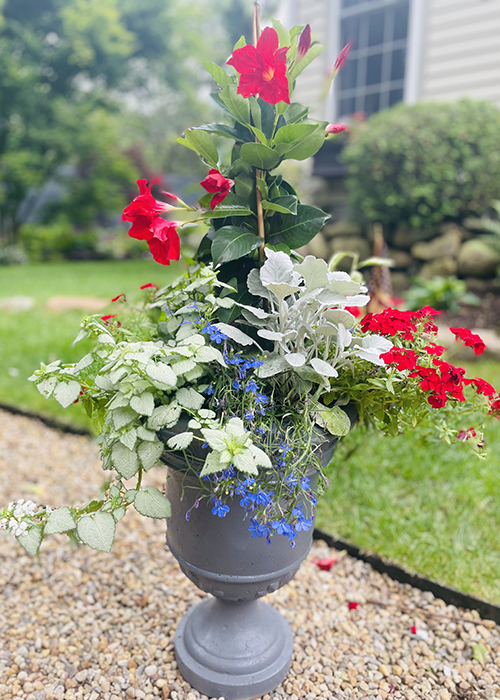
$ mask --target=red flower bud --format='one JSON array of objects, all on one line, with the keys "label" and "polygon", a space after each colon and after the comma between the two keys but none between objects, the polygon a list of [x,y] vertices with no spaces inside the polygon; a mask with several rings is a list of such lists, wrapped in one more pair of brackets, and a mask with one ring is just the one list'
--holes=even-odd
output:
[{"label": "red flower bud", "polygon": [[299,39],[296,59],[298,63],[307,53],[311,45],[311,29],[308,23],[303,30],[301,34]]},{"label": "red flower bud", "polygon": [[357,609],[359,604],[358,602],[350,601],[348,603],[348,609],[351,610],[355,610]]},{"label": "red flower bud", "polygon": [[342,50],[338,56],[335,62],[334,67],[334,72],[338,72],[342,67],[346,60],[351,46],[351,42],[348,42],[346,46]]},{"label": "red flower bud", "polygon": [[326,128],[325,133],[326,131],[326,135],[337,134],[342,132],[346,130],[348,128],[344,125],[340,124],[329,124]]}]

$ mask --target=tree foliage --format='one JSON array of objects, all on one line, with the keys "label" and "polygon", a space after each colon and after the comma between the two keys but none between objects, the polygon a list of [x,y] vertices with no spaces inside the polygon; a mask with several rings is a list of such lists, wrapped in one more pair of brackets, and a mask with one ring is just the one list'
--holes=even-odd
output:
[{"label": "tree foliage", "polygon": [[3,0],[0,4],[0,232],[6,240],[13,240],[27,212],[28,195],[42,187],[50,179],[61,177],[61,165],[70,165],[74,176],[68,178],[68,169],[64,169],[64,188],[66,195],[60,206],[76,225],[88,225],[98,213],[116,211],[123,203],[121,194],[140,174],[151,175],[155,169],[161,172],[172,153],[171,143],[179,131],[178,114],[185,116],[199,111],[200,62],[195,58],[205,51],[209,42],[217,45],[216,55],[224,59],[225,35],[210,12],[209,0],[193,0],[187,14],[179,0],[56,0]]}]

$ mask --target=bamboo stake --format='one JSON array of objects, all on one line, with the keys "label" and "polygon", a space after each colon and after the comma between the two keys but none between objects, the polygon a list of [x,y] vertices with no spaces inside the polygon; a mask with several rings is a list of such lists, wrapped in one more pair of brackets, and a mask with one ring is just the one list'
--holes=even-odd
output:
[{"label": "bamboo stake", "polygon": [[[258,227],[258,234],[260,238],[265,239],[264,217],[262,205],[262,196],[258,182],[258,180],[262,175],[261,169],[256,169],[256,198]],[[253,41],[255,47],[256,45],[261,33],[260,24],[260,8],[258,2],[254,2],[253,9]],[[259,248],[259,257],[262,262],[265,258],[264,251],[265,243],[263,242]]]}]

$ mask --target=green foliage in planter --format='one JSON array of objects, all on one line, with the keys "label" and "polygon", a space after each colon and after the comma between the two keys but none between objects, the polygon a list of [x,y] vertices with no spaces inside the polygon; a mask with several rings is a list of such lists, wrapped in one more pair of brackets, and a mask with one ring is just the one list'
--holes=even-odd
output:
[{"label": "green foliage in planter", "polygon": [[400,105],[375,115],[355,130],[343,156],[349,168],[350,201],[353,208],[370,221],[379,221],[388,227],[405,222],[414,227],[429,227],[447,219],[460,220],[472,214],[481,213],[498,192],[500,187],[500,113],[495,106],[487,102],[462,100],[455,103],[422,103],[412,106]]}]

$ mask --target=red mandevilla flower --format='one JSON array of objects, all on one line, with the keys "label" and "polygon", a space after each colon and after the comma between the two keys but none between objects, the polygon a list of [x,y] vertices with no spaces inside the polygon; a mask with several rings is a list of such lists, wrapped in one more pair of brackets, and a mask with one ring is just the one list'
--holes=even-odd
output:
[{"label": "red mandevilla flower", "polygon": [[486,348],[485,344],[482,340],[479,335],[472,333],[469,329],[454,328],[450,328],[450,330],[456,337],[456,339],[461,339],[465,346],[473,348],[476,355],[483,353]]},{"label": "red mandevilla flower", "polygon": [[174,207],[163,202],[156,200],[151,193],[151,185],[148,185],[146,179],[141,179],[136,182],[141,193],[124,210],[122,217],[124,221],[132,222],[132,226],[129,231],[130,236],[139,240],[148,240],[153,234],[151,230],[152,224],[159,218],[159,214],[163,212],[171,211]]},{"label": "red mandevilla flower", "polygon": [[158,221],[154,225],[154,235],[147,242],[155,261],[165,265],[169,265],[171,260],[178,260],[180,257],[180,243],[176,228],[181,225],[180,222],[170,221],[166,221],[158,217]]},{"label": "red mandevilla flower", "polygon": [[286,55],[289,47],[279,48],[279,40],[276,30],[266,26],[257,42],[256,48],[250,44],[234,51],[227,64],[233,66],[240,75],[237,93],[246,98],[258,94],[266,102],[270,104],[276,104],[281,101],[290,104],[288,79],[286,73]]},{"label": "red mandevilla flower", "polygon": [[180,256],[180,243],[177,230],[181,223],[173,221],[166,221],[159,216],[160,212],[170,211],[176,207],[155,200],[151,193],[151,187],[145,178],[137,181],[140,193],[123,212],[123,220],[132,222],[132,226],[129,231],[130,236],[139,240],[146,240],[155,260],[164,265],[169,265],[171,260],[178,260]]},{"label": "red mandevilla flower", "polygon": [[357,609],[359,604],[358,602],[350,601],[348,603],[348,609],[351,610],[355,610]]},{"label": "red mandevilla flower", "polygon": [[225,177],[216,169],[211,169],[204,181],[199,184],[205,188],[208,193],[214,193],[215,196],[212,198],[210,206],[212,210],[220,203],[223,201],[229,192],[230,188],[234,185],[234,181]]}]

